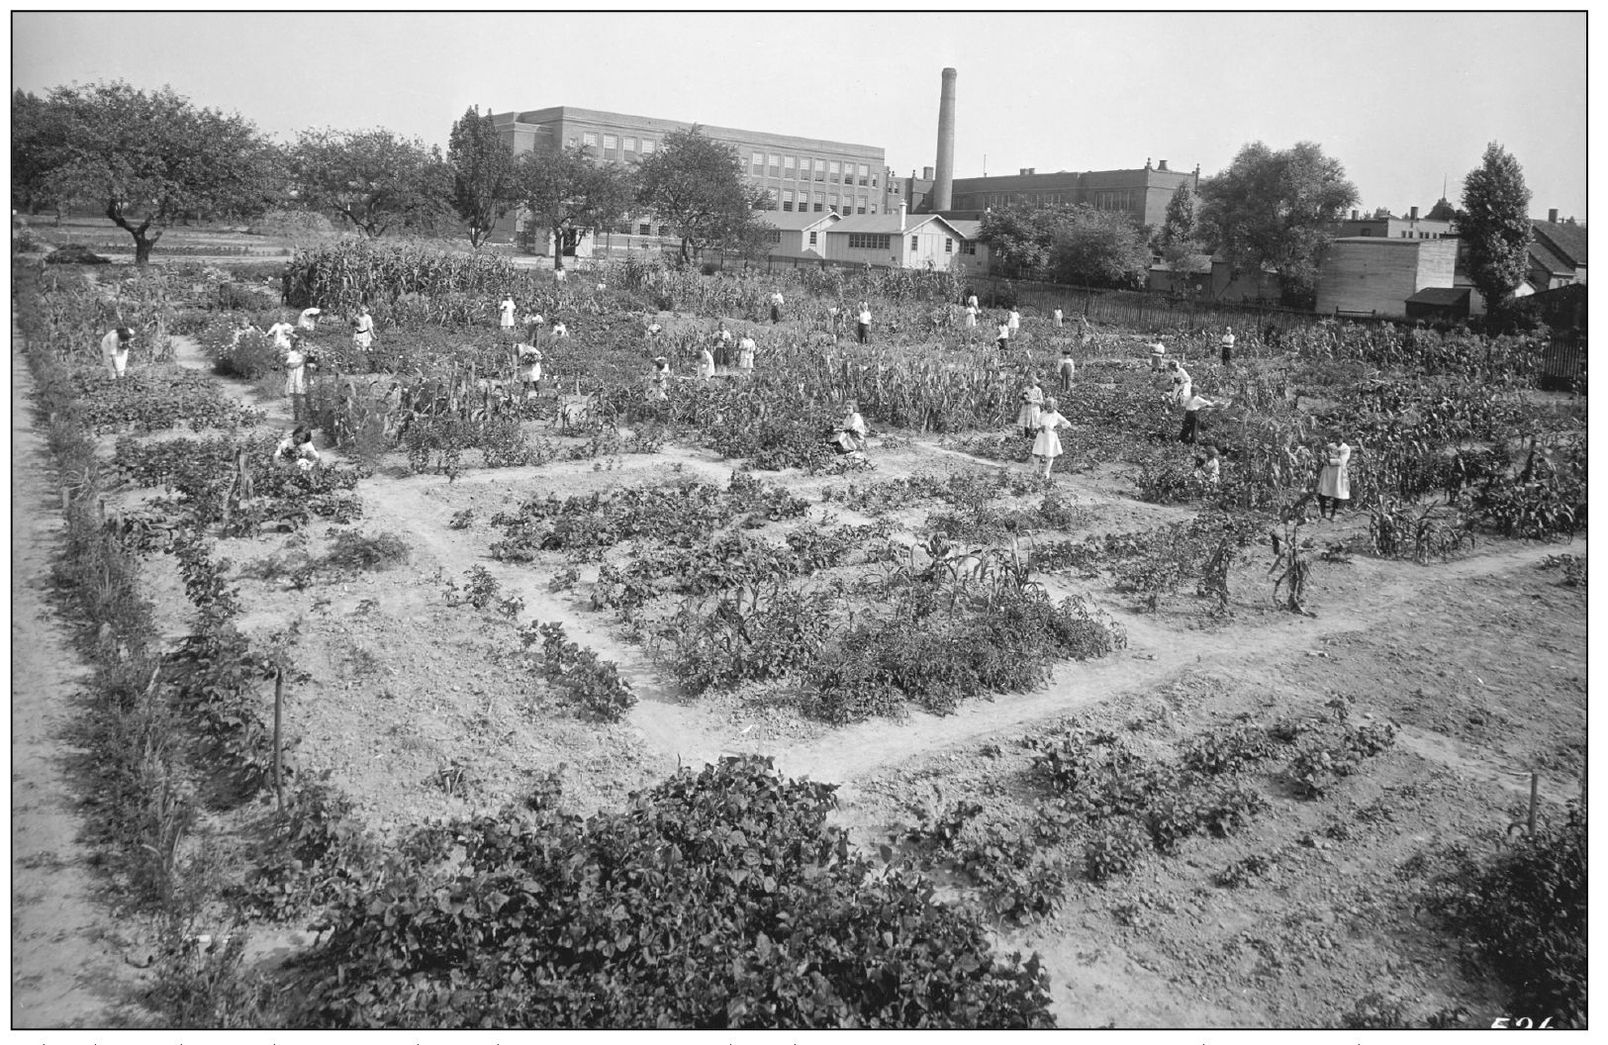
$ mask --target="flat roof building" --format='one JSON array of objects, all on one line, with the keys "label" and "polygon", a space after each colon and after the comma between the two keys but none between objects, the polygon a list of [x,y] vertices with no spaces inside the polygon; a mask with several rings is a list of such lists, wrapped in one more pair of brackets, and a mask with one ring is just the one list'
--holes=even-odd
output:
[{"label": "flat roof building", "polygon": [[[711,139],[734,147],[743,163],[745,177],[751,186],[769,191],[774,212],[834,213],[844,216],[878,213],[882,206],[886,173],[884,149],[868,145],[699,124],[701,131]],[[585,146],[601,162],[637,163],[660,147],[668,133],[692,129],[693,123],[563,106],[492,115],[501,138],[511,146],[516,155],[537,149]]]},{"label": "flat roof building", "polygon": [[1033,168],[1022,168],[1017,175],[954,178],[952,213],[980,214],[989,209],[1023,205],[1032,206],[1084,204],[1101,210],[1126,212],[1137,225],[1160,225],[1164,220],[1167,206],[1178,186],[1185,183],[1198,192],[1200,175],[1198,165],[1192,173],[1170,170],[1165,159],[1153,167],[1148,160],[1145,168],[1101,171],[1039,173]]}]

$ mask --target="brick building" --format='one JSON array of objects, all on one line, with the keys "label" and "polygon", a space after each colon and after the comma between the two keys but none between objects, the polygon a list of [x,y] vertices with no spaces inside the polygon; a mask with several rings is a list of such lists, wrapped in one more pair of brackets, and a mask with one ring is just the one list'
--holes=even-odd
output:
[{"label": "brick building", "polygon": [[[748,184],[770,192],[773,210],[783,212],[836,213],[843,216],[878,213],[882,210],[886,170],[884,149],[873,146],[747,130],[699,125],[706,137],[734,147],[743,163]],[[600,162],[635,163],[654,152],[671,132],[691,129],[692,123],[562,106],[492,115],[501,138],[509,143],[516,155],[536,149],[586,146]]]},{"label": "brick building", "polygon": [[1153,167],[1148,159],[1145,168],[1101,171],[1038,173],[1032,168],[1023,168],[1015,175],[953,179],[953,208],[945,213],[976,217],[988,209],[1019,205],[1085,204],[1100,210],[1124,212],[1139,225],[1161,225],[1168,203],[1179,185],[1186,184],[1198,192],[1200,177],[1198,165],[1192,173],[1170,170],[1165,159]]},{"label": "brick building", "polygon": [[[1436,239],[1454,236],[1451,219],[1420,218],[1418,206],[1413,206],[1406,217],[1398,217],[1387,214],[1380,216],[1361,216],[1357,210],[1353,210],[1350,217],[1341,221],[1337,230],[1337,237],[1378,237],[1394,239]],[[1444,199],[1437,204],[1436,213]]]}]

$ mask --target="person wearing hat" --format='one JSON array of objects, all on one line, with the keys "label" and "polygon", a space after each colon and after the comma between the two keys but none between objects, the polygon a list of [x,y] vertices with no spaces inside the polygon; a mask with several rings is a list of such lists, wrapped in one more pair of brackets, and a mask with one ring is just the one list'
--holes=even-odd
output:
[{"label": "person wearing hat", "polygon": [[367,304],[361,304],[358,309],[358,314],[353,321],[353,346],[361,351],[366,351],[372,346],[374,339],[374,323]]},{"label": "person wearing hat", "polygon": [[101,353],[111,378],[115,380],[125,378],[129,349],[133,336],[133,330],[126,326],[119,326],[105,334],[101,340]]},{"label": "person wearing hat", "polygon": [[1228,327],[1220,339],[1221,353],[1221,363],[1226,366],[1230,364],[1233,350],[1237,339],[1233,331],[1232,327]]},{"label": "person wearing hat", "polygon": [[318,318],[323,310],[317,307],[310,307],[301,311],[295,327],[300,331],[309,332],[316,332]]}]

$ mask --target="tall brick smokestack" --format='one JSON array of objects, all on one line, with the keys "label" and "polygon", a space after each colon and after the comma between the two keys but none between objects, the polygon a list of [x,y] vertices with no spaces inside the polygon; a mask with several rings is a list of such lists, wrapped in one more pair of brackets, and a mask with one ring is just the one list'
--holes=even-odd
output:
[{"label": "tall brick smokestack", "polygon": [[946,211],[952,208],[952,191],[955,123],[955,87],[957,72],[954,68],[943,68],[942,75],[936,158],[936,173],[929,210],[933,212]]}]

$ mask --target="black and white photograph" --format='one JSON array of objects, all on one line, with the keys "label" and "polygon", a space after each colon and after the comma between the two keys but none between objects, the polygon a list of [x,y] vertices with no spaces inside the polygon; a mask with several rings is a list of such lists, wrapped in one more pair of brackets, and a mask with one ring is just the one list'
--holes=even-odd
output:
[{"label": "black and white photograph", "polygon": [[1371,1043],[1426,1030],[1587,1029],[1587,10],[777,10],[13,10],[11,14],[11,1033],[30,1042],[324,1041],[351,1029],[410,1044],[590,1031],[715,1044],[822,1040],[812,1032],[1031,1031],[1217,1045],[1259,1030]]}]

